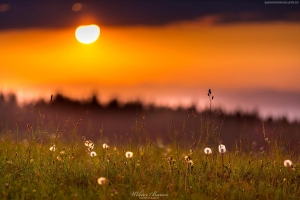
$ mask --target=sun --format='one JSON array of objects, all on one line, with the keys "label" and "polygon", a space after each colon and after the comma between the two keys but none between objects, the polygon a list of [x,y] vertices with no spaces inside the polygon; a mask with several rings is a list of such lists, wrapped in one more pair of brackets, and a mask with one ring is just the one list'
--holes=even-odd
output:
[{"label": "sun", "polygon": [[95,42],[98,38],[100,34],[100,30],[99,26],[95,25],[96,24],[93,24],[89,25],[84,25],[77,27],[76,31],[75,32],[75,36],[78,41],[84,44],[89,44]]}]

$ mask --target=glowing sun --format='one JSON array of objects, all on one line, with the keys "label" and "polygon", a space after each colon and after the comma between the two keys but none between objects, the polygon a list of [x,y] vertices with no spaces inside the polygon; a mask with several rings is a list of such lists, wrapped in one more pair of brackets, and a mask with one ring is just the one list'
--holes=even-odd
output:
[{"label": "glowing sun", "polygon": [[88,25],[80,26],[76,29],[75,34],[76,39],[80,42],[84,44],[89,44],[95,42],[98,38],[100,34],[100,30],[99,26],[92,24],[93,25]]}]

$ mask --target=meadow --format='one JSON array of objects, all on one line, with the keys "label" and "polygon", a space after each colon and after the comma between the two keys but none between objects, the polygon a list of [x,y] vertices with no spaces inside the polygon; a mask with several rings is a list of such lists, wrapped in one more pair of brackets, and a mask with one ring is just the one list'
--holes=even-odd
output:
[{"label": "meadow", "polygon": [[[142,117],[137,114],[130,120],[134,123],[129,129],[130,131],[121,138],[116,134],[109,141],[106,135],[108,131],[100,123],[96,125],[100,128],[97,137],[92,137],[85,131],[79,129],[84,118],[77,120],[73,126],[68,126],[71,119],[57,120],[55,126],[50,126],[50,120],[39,109],[35,107],[35,123],[20,127],[17,120],[13,127],[2,126],[2,131],[0,145],[0,199],[273,199],[300,199],[299,147],[289,146],[289,141],[284,140],[284,135],[274,136],[268,134],[263,121],[256,141],[263,141],[258,144],[250,139],[246,134],[231,140],[230,145],[221,129],[226,120],[217,125],[210,113],[199,123],[199,129],[189,128],[185,120],[181,121],[181,126],[174,125],[167,134],[171,137],[168,142],[153,139],[144,129],[152,124],[145,124]],[[183,140],[181,136],[182,129],[189,130],[188,140]],[[299,144],[299,140],[294,142]]]}]

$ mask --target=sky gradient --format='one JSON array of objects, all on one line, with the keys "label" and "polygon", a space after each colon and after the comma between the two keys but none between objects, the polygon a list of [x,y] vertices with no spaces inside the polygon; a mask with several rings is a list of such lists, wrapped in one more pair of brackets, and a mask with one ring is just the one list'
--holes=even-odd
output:
[{"label": "sky gradient", "polygon": [[[171,106],[196,104],[199,109],[208,106],[207,89],[211,88],[215,97],[214,104],[229,111],[240,109],[248,111],[257,110],[264,116],[271,115],[280,116],[284,114],[291,118],[300,118],[300,61],[299,57],[300,47],[300,18],[299,5],[267,5],[262,2],[258,3],[247,2],[243,4],[232,1],[227,3],[216,1],[212,3],[185,3],[179,0],[169,4],[156,1],[152,4],[134,1],[129,4],[121,3],[115,5],[108,3],[97,3],[93,1],[81,2],[79,11],[74,11],[74,1],[67,1],[63,3],[56,2],[51,4],[25,1],[23,7],[15,3],[0,4],[0,12],[0,22],[0,55],[4,55],[0,61],[1,74],[0,89],[3,93],[16,92],[20,103],[41,98],[49,100],[50,95],[59,92],[76,99],[87,99],[93,94],[97,94],[100,101],[106,102],[110,99],[116,97],[122,101],[135,100]],[[100,26],[100,37],[95,43],[87,45],[79,43],[74,36],[77,26],[94,23]]]}]

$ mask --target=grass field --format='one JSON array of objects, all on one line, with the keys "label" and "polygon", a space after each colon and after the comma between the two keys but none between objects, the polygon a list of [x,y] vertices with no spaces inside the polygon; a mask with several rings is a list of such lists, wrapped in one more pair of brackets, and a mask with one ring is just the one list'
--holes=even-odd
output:
[{"label": "grass field", "polygon": [[[173,132],[173,138],[171,144],[165,144],[147,139],[147,136],[142,134],[142,125],[136,120],[136,126],[132,128],[132,135],[125,139],[119,144],[117,139],[107,144],[103,141],[103,132],[98,141],[91,141],[80,133],[76,132],[76,126],[72,133],[62,133],[58,127],[54,134],[40,131],[38,127],[29,127],[27,132],[19,133],[18,129],[14,131],[3,130],[1,137],[0,154],[0,175],[1,199],[273,199],[299,199],[300,193],[300,175],[297,163],[299,158],[295,150],[282,151],[284,145],[279,139],[265,138],[264,148],[253,150],[253,144],[247,143],[247,138],[241,139],[237,138],[234,149],[228,150],[220,148],[220,135],[213,134],[213,125],[207,124],[206,131],[202,138],[195,135],[195,142],[186,145],[177,140],[175,128]],[[66,143],[62,141],[63,134],[70,134],[72,139]],[[284,166],[284,160],[291,160],[294,164]],[[204,148],[212,148],[212,154],[205,154],[209,151]],[[20,134],[27,137],[20,139]]]}]

